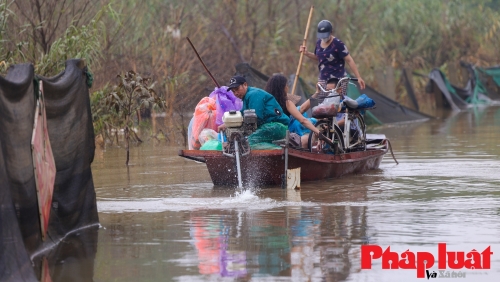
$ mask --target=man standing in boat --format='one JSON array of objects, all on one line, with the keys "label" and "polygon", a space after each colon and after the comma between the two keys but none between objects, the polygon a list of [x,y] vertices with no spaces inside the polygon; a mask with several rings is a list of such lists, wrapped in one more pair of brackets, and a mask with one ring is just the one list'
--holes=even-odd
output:
[{"label": "man standing in boat", "polygon": [[[233,76],[228,85],[228,90],[231,90],[237,98],[240,98],[243,102],[242,113],[248,109],[254,109],[258,119],[258,130],[248,137],[249,144],[252,145],[263,142],[270,143],[275,140],[279,140],[285,138],[289,122],[289,117],[285,115],[282,108],[273,96],[267,92],[261,89],[253,87],[249,87],[244,76]],[[223,124],[219,127],[219,131],[225,129],[225,125]]]},{"label": "man standing in boat", "polygon": [[317,35],[318,39],[316,45],[314,53],[308,52],[305,45],[300,46],[300,52],[303,52],[306,57],[318,62],[318,67],[319,71],[318,82],[324,84],[331,78],[341,78],[346,75],[345,68],[345,63],[349,64],[350,67],[357,79],[361,89],[365,89],[365,83],[358,71],[357,67],[346,46],[341,40],[333,36],[333,25],[327,20],[321,20],[318,25]]}]

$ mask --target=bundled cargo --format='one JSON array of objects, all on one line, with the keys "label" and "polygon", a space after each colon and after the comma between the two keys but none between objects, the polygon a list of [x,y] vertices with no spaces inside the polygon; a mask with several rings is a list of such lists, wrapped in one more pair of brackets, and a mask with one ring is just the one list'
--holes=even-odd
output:
[{"label": "bundled cargo", "polygon": [[199,140],[199,136],[202,131],[207,128],[215,131],[217,130],[216,119],[217,112],[216,109],[216,102],[213,98],[205,97],[200,100],[195,109],[195,112],[193,117],[191,130],[191,134],[192,135],[188,136],[189,140],[189,145],[194,149],[198,150],[202,145]]},{"label": "bundled cargo", "polygon": [[216,87],[213,92],[208,96],[216,100],[216,109],[217,113],[216,118],[216,125],[218,126],[223,123],[222,117],[225,112],[233,111],[233,110],[237,111],[241,110],[242,106],[242,100],[234,96],[233,92],[228,90],[227,86],[222,86],[220,87]]}]

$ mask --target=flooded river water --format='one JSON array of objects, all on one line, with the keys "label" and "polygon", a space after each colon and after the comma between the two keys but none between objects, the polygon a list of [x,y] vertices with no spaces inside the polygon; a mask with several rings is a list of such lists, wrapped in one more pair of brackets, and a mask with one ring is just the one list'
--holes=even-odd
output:
[{"label": "flooded river water", "polygon": [[384,251],[389,245],[392,252],[429,252],[437,258],[430,270],[440,274],[437,263],[438,243],[446,243],[449,251],[482,251],[491,245],[491,269],[476,270],[460,269],[466,277],[455,281],[500,281],[500,107],[472,110],[421,123],[371,128],[369,132],[385,134],[391,141],[399,166],[387,154],[378,170],[331,180],[303,183],[300,192],[287,192],[279,187],[260,188],[248,187],[243,191],[213,186],[205,165],[177,157],[179,147],[162,144],[142,145],[131,149],[131,167],[125,167],[125,149],[108,147],[105,151],[97,151],[92,167],[101,227],[98,232],[96,253],[87,255],[86,264],[93,267],[92,280],[97,281],[374,281],[418,281],[415,269],[382,269],[381,259],[374,260],[372,269],[361,269],[361,245],[379,245]]}]

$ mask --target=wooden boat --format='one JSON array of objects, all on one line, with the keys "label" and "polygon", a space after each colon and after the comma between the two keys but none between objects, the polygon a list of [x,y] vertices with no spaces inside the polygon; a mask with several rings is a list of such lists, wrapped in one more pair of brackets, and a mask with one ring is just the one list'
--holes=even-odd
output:
[{"label": "wooden boat", "polygon": [[[384,156],[390,147],[390,144],[384,135],[367,134],[367,149],[363,151],[354,152],[337,155],[318,153],[288,148],[288,169],[301,168],[301,181],[313,181],[340,177],[344,175],[355,173],[361,173],[365,171],[378,168]],[[241,157],[241,164],[242,180],[245,186],[280,185],[284,171],[284,150],[252,150],[249,155]],[[223,155],[222,151],[180,150],[178,156],[206,163],[210,175],[214,185],[230,186],[238,184],[235,158],[231,158]]]}]

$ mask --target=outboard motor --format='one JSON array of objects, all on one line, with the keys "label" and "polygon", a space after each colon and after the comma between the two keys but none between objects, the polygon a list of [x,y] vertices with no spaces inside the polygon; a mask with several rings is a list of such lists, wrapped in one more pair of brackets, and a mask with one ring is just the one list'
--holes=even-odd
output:
[{"label": "outboard motor", "polygon": [[224,148],[225,155],[229,155],[234,157],[234,141],[238,141],[239,144],[242,150],[241,149],[242,156],[246,155],[250,153],[250,148],[246,137],[252,134],[257,128],[257,115],[255,114],[255,110],[251,109],[252,110],[245,110],[243,117],[240,111],[235,111],[225,112],[222,119],[226,127],[225,132],[226,137],[229,145]]},{"label": "outboard motor", "polygon": [[257,116],[254,109],[249,109],[244,111],[243,117],[240,111],[233,111],[225,112],[222,119],[226,127],[225,133],[228,145],[223,147],[223,154],[230,157],[236,158],[238,178],[238,184],[239,188],[242,188],[240,156],[244,156],[250,153],[250,148],[247,137],[257,130]]}]

